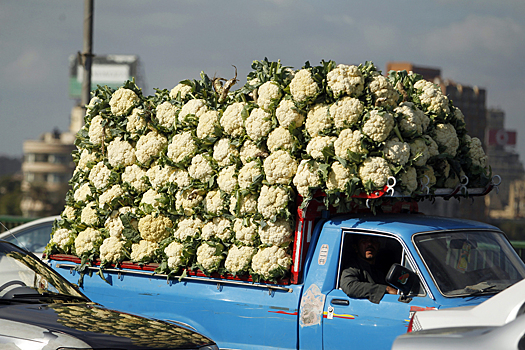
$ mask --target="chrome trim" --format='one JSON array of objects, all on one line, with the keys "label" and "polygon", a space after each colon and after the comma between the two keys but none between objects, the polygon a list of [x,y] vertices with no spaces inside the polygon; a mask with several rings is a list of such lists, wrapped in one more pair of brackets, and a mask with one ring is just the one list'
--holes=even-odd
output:
[{"label": "chrome trim", "polygon": [[[294,292],[292,288],[277,286],[251,282],[245,282],[222,279],[216,279],[204,277],[192,276],[180,276],[182,275],[168,277],[168,275],[164,274],[158,274],[154,272],[150,272],[129,270],[109,268],[100,269],[99,267],[95,267],[89,266],[88,269],[98,271],[103,270],[100,272],[111,272],[116,273],[120,276],[122,274],[133,274],[144,275],[152,277],[163,277],[171,279],[180,279],[178,280],[186,279],[193,280],[216,283],[218,287],[223,284],[240,285],[247,287],[268,288],[270,292],[270,294],[272,290],[282,290],[290,293]],[[69,268],[72,270],[79,265],[71,264],[57,263],[55,267],[58,268]]]}]

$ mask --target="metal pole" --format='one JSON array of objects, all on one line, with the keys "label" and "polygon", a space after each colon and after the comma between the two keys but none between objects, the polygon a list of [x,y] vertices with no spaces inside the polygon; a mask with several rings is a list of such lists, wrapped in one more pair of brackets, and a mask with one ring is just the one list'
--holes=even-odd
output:
[{"label": "metal pole", "polygon": [[83,74],[81,98],[81,107],[85,110],[85,106],[89,104],[91,97],[91,84],[92,62],[93,56],[92,52],[93,38],[93,20],[94,0],[84,0],[84,16],[83,31],[84,29],[83,38],[83,52],[81,56],[82,58]]}]

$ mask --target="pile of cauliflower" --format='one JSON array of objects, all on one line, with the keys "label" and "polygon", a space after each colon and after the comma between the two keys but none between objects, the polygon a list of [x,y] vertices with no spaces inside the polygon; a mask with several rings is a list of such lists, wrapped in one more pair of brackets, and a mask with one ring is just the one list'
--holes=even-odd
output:
[{"label": "pile of cauliflower", "polygon": [[88,106],[84,126],[77,135],[77,149],[73,154],[76,165],[66,205],[46,250],[47,254],[63,253],[80,256],[85,264],[100,259],[102,267],[116,265],[125,260],[141,263],[158,263],[157,272],[169,275],[198,269],[208,275],[252,276],[254,280],[278,281],[290,271],[295,212],[299,201],[306,203],[318,192],[323,191],[325,204],[344,208],[363,200],[354,195],[383,189],[392,176],[396,179],[395,192],[414,198],[422,191],[421,182],[431,189],[457,186],[463,174],[469,178],[469,186],[480,187],[488,182],[486,157],[478,139],[467,135],[463,115],[442,92],[440,88],[417,75],[405,72],[391,72],[385,78],[370,61],[358,66],[323,61],[318,67],[308,64],[297,70],[266,60],[253,62],[246,84],[236,91],[229,91],[236,80],[211,79],[202,72],[200,80],[184,80],[170,90],[157,89],[155,95],[147,96],[130,80],[117,90],[99,86]]}]

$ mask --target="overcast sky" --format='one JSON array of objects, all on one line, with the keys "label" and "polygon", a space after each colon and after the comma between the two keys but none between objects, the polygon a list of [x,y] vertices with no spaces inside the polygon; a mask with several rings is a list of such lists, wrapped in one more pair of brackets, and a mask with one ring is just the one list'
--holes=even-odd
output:
[{"label": "overcast sky", "polygon": [[[440,68],[443,77],[465,85],[478,86],[487,90],[487,107],[499,107],[506,112],[506,128],[518,131],[518,150],[523,161],[525,153],[525,1],[521,0],[381,0],[377,1],[331,0],[308,1],[292,0],[170,0],[95,0],[93,52],[98,55],[114,54],[139,55],[146,84],[145,95],[154,94],[153,88],[170,89],[183,79],[198,79],[202,70],[210,76],[232,77],[236,65],[242,84],[253,60],[280,60],[284,65],[299,68],[308,60],[315,66],[323,59],[339,63],[356,64],[372,61],[383,72],[388,61],[409,61],[416,65]],[[69,126],[69,114],[75,102],[68,97],[68,57],[82,50],[84,0],[1,0],[0,8],[0,155],[22,156],[24,140],[38,139],[41,134],[57,128],[65,132]]]}]

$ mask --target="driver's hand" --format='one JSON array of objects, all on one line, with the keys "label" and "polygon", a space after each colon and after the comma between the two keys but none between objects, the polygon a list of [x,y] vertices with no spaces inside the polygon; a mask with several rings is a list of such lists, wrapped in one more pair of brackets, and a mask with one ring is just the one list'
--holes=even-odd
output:
[{"label": "driver's hand", "polygon": [[389,294],[397,294],[397,289],[390,286],[387,286],[386,288],[386,292]]}]

